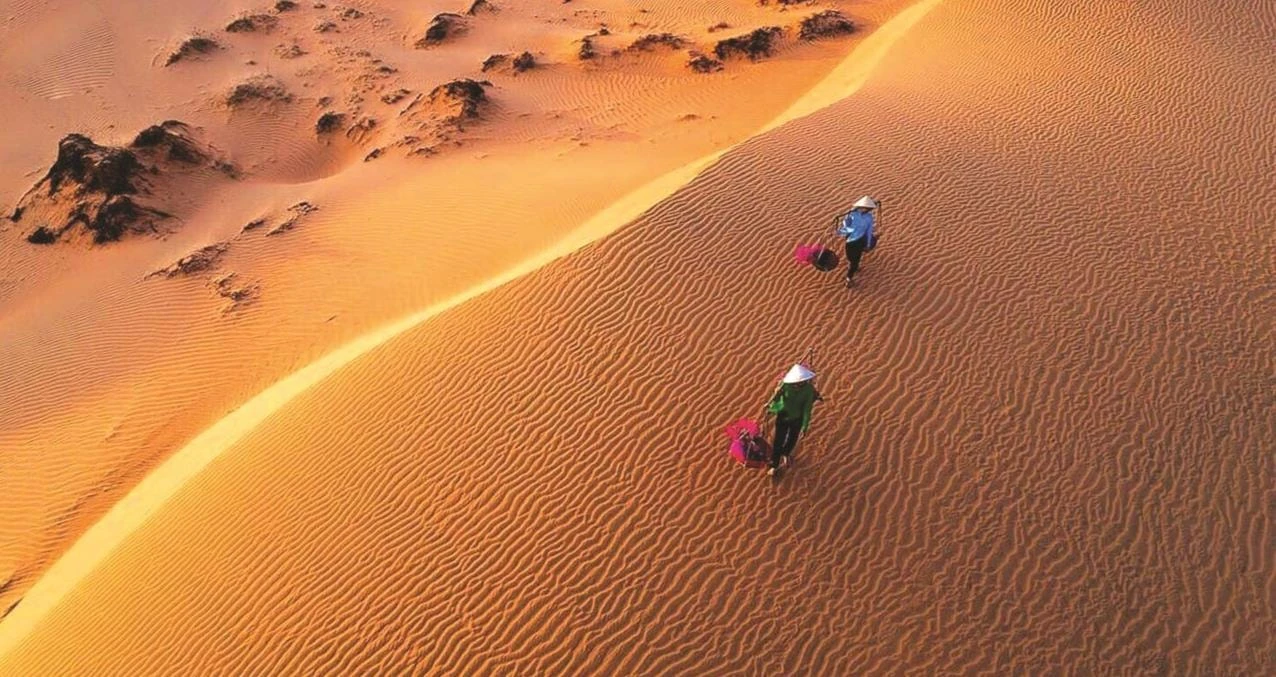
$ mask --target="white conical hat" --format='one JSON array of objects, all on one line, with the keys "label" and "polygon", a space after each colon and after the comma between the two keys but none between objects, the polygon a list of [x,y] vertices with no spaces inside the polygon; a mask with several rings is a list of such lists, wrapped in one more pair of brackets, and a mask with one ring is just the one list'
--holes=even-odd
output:
[{"label": "white conical hat", "polygon": [[815,375],[813,371],[800,364],[796,364],[783,376],[783,383],[800,383],[812,379]]},{"label": "white conical hat", "polygon": [[861,208],[876,209],[878,206],[877,202],[872,198],[868,196],[864,196],[854,203],[853,208]]}]

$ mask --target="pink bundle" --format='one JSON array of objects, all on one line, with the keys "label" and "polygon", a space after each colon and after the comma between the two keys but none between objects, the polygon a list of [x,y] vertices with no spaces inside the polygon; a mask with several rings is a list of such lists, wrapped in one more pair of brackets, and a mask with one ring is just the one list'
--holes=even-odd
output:
[{"label": "pink bundle", "polygon": [[822,245],[816,244],[805,245],[800,244],[795,247],[794,256],[795,260],[800,264],[807,265],[814,265],[818,258],[821,252],[825,249]]},{"label": "pink bundle", "polygon": [[838,261],[836,253],[820,244],[800,244],[795,247],[794,255],[795,261],[801,265],[810,265],[822,271],[827,271],[836,268]]},{"label": "pink bundle", "polygon": [[752,419],[742,418],[726,427],[725,432],[732,441],[729,452],[735,461],[747,467],[756,468],[765,467],[768,463],[771,451],[770,445],[762,438],[759,424]]},{"label": "pink bundle", "polygon": [[734,440],[739,438],[743,435],[754,437],[760,435],[760,427],[758,423],[752,419],[746,418],[741,418],[727,426],[724,432],[730,439]]}]

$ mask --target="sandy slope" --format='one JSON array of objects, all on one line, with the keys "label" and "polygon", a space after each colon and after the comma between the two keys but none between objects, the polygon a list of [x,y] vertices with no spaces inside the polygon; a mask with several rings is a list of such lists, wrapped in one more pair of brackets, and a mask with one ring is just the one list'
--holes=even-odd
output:
[{"label": "sandy slope", "polygon": [[[126,143],[139,128],[169,117],[188,121],[241,167],[242,181],[192,182],[168,198],[179,217],[163,239],[140,237],[98,248],[77,241],[42,249],[22,241],[31,224],[0,221],[0,402],[0,609],[11,606],[67,546],[156,464],[256,392],[370,328],[500,277],[552,248],[592,216],[643,183],[747,137],[805,93],[858,42],[855,37],[799,45],[791,39],[770,61],[729,63],[723,72],[699,76],[684,69],[685,49],[609,55],[648,31],[673,30],[701,44],[718,38],[705,28],[721,20],[741,29],[769,22],[792,24],[812,10],[782,12],[748,2],[717,3],[692,12],[681,3],[650,3],[645,14],[623,2],[580,5],[505,2],[498,13],[473,17],[468,32],[446,45],[418,51],[409,42],[439,10],[458,10],[457,3],[355,3],[363,17],[343,19],[344,4],[285,12],[270,31],[230,35],[219,28],[249,6],[239,3],[189,3],[154,12],[151,3],[65,2],[58,4],[0,3],[0,36],[4,57],[0,94],[24,114],[0,129],[0,202],[5,213],[44,170],[62,134],[78,130],[103,143]],[[395,105],[379,103],[378,95],[402,87],[420,90],[460,76],[490,78],[490,107],[457,138],[462,144],[431,157],[410,157],[393,143],[406,132]],[[352,113],[355,100],[382,123],[366,142],[315,136],[321,96],[334,97],[333,109]],[[221,101],[229,85],[267,71],[295,94],[294,102],[229,110]],[[230,247],[212,271],[170,279],[144,277],[202,246],[221,242]],[[208,56],[162,66],[178,40],[194,32],[212,35],[224,46]],[[486,55],[522,49],[535,51],[541,66],[526,73],[479,70]],[[231,310],[210,283],[227,272],[260,296],[244,309]],[[603,55],[587,64],[574,58],[580,39],[605,20],[614,34],[598,43]],[[320,206],[293,230],[274,237],[264,234],[302,199]],[[850,15],[870,29],[901,3],[845,4]],[[277,47],[302,45],[305,55],[283,60]],[[329,18],[339,25],[335,32],[317,34],[311,27]],[[246,223],[264,216],[266,227],[241,233]],[[398,70],[387,75],[373,69],[373,58]],[[362,163],[365,152],[383,147],[382,158]]]},{"label": "sandy slope", "polygon": [[[946,0],[898,43],[855,97],[748,143],[617,235],[424,323],[301,394],[214,460],[83,578],[39,625],[18,627],[22,604],[0,628],[25,640],[3,665],[12,672],[176,670],[194,661],[230,670],[681,673],[1049,672],[1269,674],[1276,666],[1270,641],[1276,593],[1273,532],[1273,251],[1276,67],[1270,51],[1276,17],[1242,2],[1195,12],[1167,0],[1077,10],[1009,0]],[[756,407],[774,373],[808,345],[817,345],[827,402],[792,474],[775,486],[726,463],[718,426]],[[790,264],[787,251],[864,186],[889,197],[886,242],[852,293]]]}]

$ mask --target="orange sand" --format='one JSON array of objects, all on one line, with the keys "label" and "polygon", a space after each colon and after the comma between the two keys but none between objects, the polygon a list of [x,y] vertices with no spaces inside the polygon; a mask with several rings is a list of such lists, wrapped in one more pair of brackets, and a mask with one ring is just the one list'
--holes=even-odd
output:
[{"label": "orange sand", "polygon": [[[678,3],[652,4],[650,18],[623,4],[544,8],[532,3],[503,3],[500,13],[475,16],[467,34],[430,50],[414,50],[405,36],[418,34],[437,11],[367,5],[362,19],[339,22],[339,32],[316,35],[310,27],[341,8],[280,12],[277,27],[265,36],[220,31],[242,6],[178,6],[160,16],[144,6],[83,5],[68,15],[20,2],[0,34],[13,75],[0,80],[5,96],[27,107],[26,124],[0,128],[2,205],[4,214],[47,165],[62,134],[79,130],[101,143],[122,143],[146,125],[173,117],[197,126],[245,170],[245,180],[189,187],[172,210],[182,218],[167,239],[139,238],[92,249],[80,242],[42,249],[22,241],[32,224],[0,222],[0,253],[6,265],[0,285],[6,365],[0,374],[2,472],[25,481],[0,508],[0,580],[0,610],[8,607],[70,543],[160,461],[257,392],[364,331],[526,269],[529,260],[572,249],[638,215],[605,216],[586,239],[577,229],[642,185],[746,138],[778,115],[841,61],[857,39],[786,44],[774,60],[732,63],[721,73],[700,76],[684,70],[685,49],[576,61],[577,41],[605,20],[614,32],[598,46],[621,48],[647,31],[677,30],[698,41],[718,39],[704,29],[720,20],[742,28],[770,21],[789,25],[806,14],[740,4],[689,12]],[[492,107],[460,137],[461,145],[432,157],[405,158],[393,148],[372,163],[360,161],[367,149],[395,140],[393,107],[367,104],[382,120],[383,139],[357,150],[315,140],[316,98],[360,93],[366,70],[347,70],[376,57],[399,70],[363,99],[401,87],[420,91],[458,76],[490,78]],[[265,70],[288,83],[299,99],[289,106],[229,111],[217,101],[229,84]],[[208,243],[231,243],[214,272],[169,280],[144,277]],[[177,41],[193,32],[211,34],[226,48],[200,60],[161,67]],[[260,299],[234,312],[209,286],[212,278],[232,271],[243,284],[260,286]],[[487,54],[535,49],[543,67],[518,75],[478,70]],[[284,236],[264,236],[289,204],[308,199],[321,208]],[[103,78],[52,88],[62,63],[102,63]],[[896,3],[847,9],[848,15],[872,28]],[[303,44],[309,55],[288,62],[273,55],[276,44]],[[106,27],[61,35],[58,21]],[[267,216],[268,226],[240,234],[245,223]],[[351,57],[360,48],[373,57]]]},{"label": "orange sand", "polygon": [[[139,55],[189,24],[219,26],[238,6],[165,17],[89,4],[60,14],[77,43],[30,1],[3,5],[4,86],[32,124],[4,130],[1,184],[14,199],[36,179],[61,134],[80,128],[113,143],[166,116],[198,124],[252,170],[248,181],[196,191],[174,234],[95,247],[76,242],[34,249],[13,226],[0,233],[0,395],[0,605],[0,673],[316,672],[865,674],[902,672],[1263,674],[1276,671],[1272,448],[1276,447],[1273,255],[1276,71],[1274,10],[1236,1],[1206,10],[1167,0],[1081,9],[1013,0],[943,0],[909,6],[846,3],[844,12],[883,27],[871,36],[787,47],[773,59],[699,77],[659,54],[593,69],[570,62],[569,36],[520,24],[512,1],[492,35],[468,34],[474,55],[516,49],[498,42],[535,35],[563,64],[499,80],[500,113],[437,157],[360,162],[351,149],[314,150],[309,107],[274,128],[201,107],[199,78],[175,84]],[[729,465],[718,430],[730,418],[756,410],[775,373],[813,344],[826,401],[789,474],[777,483]],[[852,291],[790,261],[789,252],[863,191],[886,198],[884,237]],[[245,222],[306,198],[321,210],[287,234],[238,236],[218,268],[261,283],[261,299],[224,314],[205,277],[140,280],[199,245],[234,237]],[[801,11],[714,2],[704,14],[653,2],[650,20],[689,34],[718,15],[740,27]],[[458,55],[399,69],[404,80],[474,63]],[[243,61],[224,54],[180,68],[231,75]],[[575,106],[591,125],[582,133],[552,122]],[[366,5],[398,27],[429,19]],[[153,89],[124,98],[116,82]],[[576,1],[552,11],[609,6]]]}]

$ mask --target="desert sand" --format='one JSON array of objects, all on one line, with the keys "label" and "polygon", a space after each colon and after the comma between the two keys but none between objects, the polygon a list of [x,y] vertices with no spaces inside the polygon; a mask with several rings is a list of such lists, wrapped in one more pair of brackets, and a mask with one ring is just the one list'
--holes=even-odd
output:
[{"label": "desert sand", "polygon": [[[846,1],[811,4],[558,2],[426,3],[175,3],[163,12],[137,2],[0,3],[0,93],[10,114],[0,134],[0,208],[0,282],[0,674],[342,673],[561,674],[1268,674],[1276,671],[1276,554],[1273,452],[1276,447],[1276,183],[1276,8],[1236,1],[1205,8],[1177,0],[1071,6],[1021,0]],[[823,402],[790,470],[777,481],[731,464],[720,432],[726,421],[758,412],[778,373],[812,346]],[[114,192],[51,190],[60,141],[72,133],[137,155],[137,215],[113,238]],[[883,198],[882,241],[851,288],[791,260],[795,243],[831,239],[829,221],[863,192]],[[718,41],[780,26],[770,54],[715,53]],[[802,19],[831,8],[853,23],[855,31],[802,40]],[[158,146],[138,132],[178,119]]]}]

